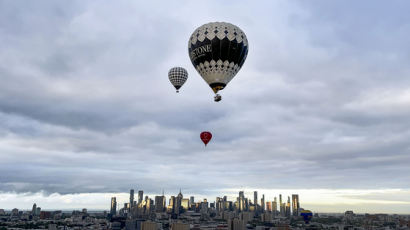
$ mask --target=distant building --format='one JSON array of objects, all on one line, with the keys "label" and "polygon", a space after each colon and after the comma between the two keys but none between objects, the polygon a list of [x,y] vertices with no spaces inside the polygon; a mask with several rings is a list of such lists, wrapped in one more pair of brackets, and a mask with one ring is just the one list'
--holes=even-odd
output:
[{"label": "distant building", "polygon": [[187,199],[182,199],[181,202],[181,206],[184,210],[188,210],[189,208],[189,199],[185,198]]},{"label": "distant building", "polygon": [[276,216],[277,212],[277,199],[278,198],[274,197],[274,201],[272,203],[272,211],[274,216]]},{"label": "distant building", "polygon": [[244,212],[240,213],[240,220],[243,220],[245,225],[249,222],[253,220],[254,216],[254,213],[252,212]]},{"label": "distant building", "polygon": [[41,211],[40,214],[40,219],[44,219],[42,220],[46,219],[50,219],[51,217],[51,212],[47,211]]},{"label": "distant building", "polygon": [[254,191],[254,202],[253,200],[255,207],[257,207],[258,203],[258,192],[256,191]]},{"label": "distant building", "polygon": [[244,191],[239,191],[239,196],[237,202],[238,200],[238,207],[239,211],[244,211],[245,209],[244,210],[245,206],[245,202]]},{"label": "distant building", "polygon": [[138,204],[142,203],[143,199],[143,190],[139,190],[138,193]]},{"label": "distant building", "polygon": [[117,206],[116,197],[112,197],[111,200],[110,214],[113,216],[116,215],[116,210]]},{"label": "distant building", "polygon": [[293,216],[299,216],[299,208],[300,210],[299,198],[298,194],[292,194],[292,206]]},{"label": "distant building", "polygon": [[262,214],[261,217],[261,221],[264,222],[271,222],[272,220],[272,215],[273,217],[272,213],[266,212]]},{"label": "distant building", "polygon": [[285,215],[286,217],[290,217],[291,215],[291,207],[290,198],[288,195],[288,199],[286,205],[285,211]]},{"label": "distant building", "polygon": [[130,192],[130,196],[129,200],[130,206],[130,208],[131,210],[134,204],[134,189],[131,189]]},{"label": "distant building", "polygon": [[237,219],[239,218],[236,218],[228,220],[228,230],[244,230],[246,229],[246,225],[244,221],[242,220]]},{"label": "distant building", "polygon": [[261,200],[261,208],[262,214],[265,210],[265,197],[263,193]]},{"label": "distant building", "polygon": [[188,230],[190,229],[190,225],[189,224],[181,223],[172,223],[171,226],[171,228],[169,229],[174,230]]},{"label": "distant building", "polygon": [[141,230],[157,230],[157,223],[149,221],[144,221],[146,222],[142,222],[141,226]]},{"label": "distant building", "polygon": [[266,201],[266,211],[271,212],[272,210],[272,204],[269,200],[267,203]]},{"label": "distant building", "polygon": [[20,211],[16,208],[12,209],[11,215],[14,216],[18,216],[19,212]]},{"label": "distant building", "polygon": [[155,212],[159,213],[164,212],[166,205],[166,199],[164,195],[160,196],[155,196]]},{"label": "distant building", "polygon": [[41,207],[37,207],[36,210],[36,215],[40,215],[41,211]]},{"label": "distant building", "polygon": [[36,215],[37,207],[35,202],[32,207],[32,215],[35,216]]}]

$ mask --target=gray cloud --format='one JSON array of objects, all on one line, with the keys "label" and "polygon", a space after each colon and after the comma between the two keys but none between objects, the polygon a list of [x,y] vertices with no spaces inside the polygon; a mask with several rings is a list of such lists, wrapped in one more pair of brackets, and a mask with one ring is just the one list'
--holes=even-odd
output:
[{"label": "gray cloud", "polygon": [[[234,5],[215,1],[198,9],[195,3],[183,1],[178,4],[159,2],[120,2],[103,4],[92,1],[63,3],[44,1],[32,2],[2,1],[0,10],[0,136],[0,191],[66,193],[91,192],[123,192],[134,186],[153,192],[181,187],[193,193],[243,187],[268,188],[349,188],[360,189],[379,188],[409,188],[405,181],[410,181],[408,165],[410,112],[408,52],[409,21],[404,0],[394,3],[378,2],[374,4],[341,1],[329,3],[325,1],[304,2],[294,1],[266,2],[262,4],[240,2]],[[223,102],[216,104],[212,100],[212,92],[189,63],[186,44],[191,31],[207,21],[229,21],[239,25],[246,33],[250,42],[249,56],[242,70],[223,92]],[[190,78],[177,96],[166,78],[168,68],[179,65],[188,69]],[[214,135],[212,142],[206,149],[199,140],[199,132],[210,129]]]}]

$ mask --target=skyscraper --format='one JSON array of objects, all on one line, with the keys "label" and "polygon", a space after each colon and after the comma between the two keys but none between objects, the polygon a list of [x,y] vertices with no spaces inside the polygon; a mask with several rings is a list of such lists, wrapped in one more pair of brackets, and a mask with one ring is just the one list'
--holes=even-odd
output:
[{"label": "skyscraper", "polygon": [[138,192],[138,204],[142,203],[143,199],[143,192],[144,191],[140,190]]},{"label": "skyscraper", "polygon": [[245,202],[244,191],[240,191],[239,193],[238,202],[239,207],[239,211],[244,211],[245,206]]},{"label": "skyscraper", "polygon": [[265,210],[265,197],[263,193],[261,201],[261,206],[262,214]]},{"label": "skyscraper", "polygon": [[223,199],[219,197],[216,197],[216,202],[215,200],[216,206],[216,211],[218,215],[221,211],[225,210],[224,209],[224,205],[223,207],[224,202],[223,204]]},{"label": "skyscraper", "polygon": [[275,216],[276,216],[277,210],[277,199],[278,198],[274,197],[274,201],[272,203],[272,211],[274,215]]},{"label": "skyscraper", "polygon": [[182,206],[182,202],[183,196],[180,188],[180,191],[178,195],[177,194],[176,203],[176,209],[177,209],[175,213],[178,214],[180,213]]},{"label": "skyscraper", "polygon": [[291,215],[291,205],[290,198],[288,195],[288,199],[286,205],[285,211],[285,215],[286,217],[290,217]]},{"label": "skyscraper", "polygon": [[155,212],[159,213],[164,212],[166,205],[166,199],[164,195],[160,196],[155,196]]},{"label": "skyscraper", "polygon": [[116,197],[112,197],[111,200],[111,204],[110,213],[112,216],[116,215],[116,210],[117,206]]},{"label": "skyscraper", "polygon": [[285,209],[284,206],[282,202],[282,196],[283,195],[279,194],[279,208],[280,216],[284,216],[285,215],[284,211],[285,213]]},{"label": "skyscraper", "polygon": [[175,196],[171,196],[169,200],[169,208],[172,214],[173,212],[174,214],[174,210],[176,205],[176,201]]},{"label": "skyscraper", "polygon": [[134,202],[134,189],[131,189],[130,192],[130,199],[129,197],[130,203],[129,201],[130,205],[130,211],[132,209]]},{"label": "skyscraper", "polygon": [[292,206],[293,216],[299,216],[299,211],[300,207],[298,194],[292,194]]},{"label": "skyscraper", "polygon": [[271,212],[272,210],[272,205],[273,201],[272,204],[269,200],[267,203],[266,201],[266,210],[267,212]]},{"label": "skyscraper", "polygon": [[34,203],[32,209],[32,215],[35,216],[36,214],[36,207],[37,209],[36,203]]},{"label": "skyscraper", "polygon": [[254,191],[254,200],[255,210],[257,208],[258,200],[258,195],[257,191]]}]

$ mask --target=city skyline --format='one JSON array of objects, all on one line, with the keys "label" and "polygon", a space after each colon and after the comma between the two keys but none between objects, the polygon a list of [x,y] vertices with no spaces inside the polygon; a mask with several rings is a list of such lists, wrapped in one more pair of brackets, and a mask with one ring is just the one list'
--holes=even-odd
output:
[{"label": "city skyline", "polygon": [[[387,229],[408,229],[410,225],[410,215],[396,214],[391,215],[379,213],[375,214],[365,213],[361,214],[350,210],[340,213],[314,213],[309,210],[305,209],[299,198],[299,194],[293,194],[287,197],[280,194],[274,197],[274,201],[265,201],[265,195],[261,193],[261,198],[258,202],[258,190],[251,193],[238,190],[236,199],[231,200],[226,196],[218,196],[213,203],[206,199],[197,199],[193,196],[183,194],[180,188],[178,195],[170,195],[168,205],[164,194],[158,195],[153,199],[147,195],[143,198],[144,191],[139,189],[136,200],[134,189],[130,189],[128,202],[118,205],[116,197],[111,197],[109,210],[99,211],[93,211],[86,208],[79,210],[66,211],[60,210],[46,210],[34,203],[31,210],[23,210],[15,208],[8,211],[0,208],[0,224],[3,229],[10,227],[26,229],[28,228],[56,230],[61,228],[66,229],[84,228],[91,229],[136,230],[167,230],[211,229],[238,230],[254,229],[258,230],[293,229],[297,230],[306,229],[345,229],[357,227],[368,229],[380,228]],[[254,196],[246,197],[247,193]]]},{"label": "city skyline", "polygon": [[[407,40],[410,35],[410,2],[402,0],[391,2],[382,1],[320,0],[309,2],[300,0],[224,1],[212,0],[200,6],[194,1],[107,1],[104,5],[91,0],[55,1],[7,1],[0,1],[0,204],[1,208],[30,207],[34,202],[44,208],[81,208],[100,209],[108,205],[113,194],[118,194],[118,203],[130,198],[126,193],[130,187],[135,189],[135,200],[140,189],[149,194],[178,194],[180,188],[188,194],[213,200],[220,194],[235,195],[237,191],[258,192],[258,199],[272,200],[274,194],[298,194],[305,207],[317,212],[343,212],[349,209],[359,213],[408,213],[410,209],[410,77],[410,46]],[[212,100],[214,95],[191,63],[188,52],[188,40],[195,29],[204,24],[221,20],[234,24],[246,34],[249,45],[248,56],[240,71],[223,91],[223,100],[217,103]],[[175,66],[184,67],[190,76],[178,94],[168,80],[168,70]],[[205,147],[198,135],[205,130],[212,132],[212,141]]]},{"label": "city skyline", "polygon": [[[276,196],[279,205],[279,194],[282,194],[282,202],[286,203],[288,195],[291,199],[293,194],[298,194],[300,200],[302,194],[303,200],[304,208],[308,209],[315,213],[343,213],[347,210],[352,210],[358,213],[367,213],[406,214],[410,214],[405,202],[403,206],[399,203],[392,201],[390,197],[396,190],[389,193],[374,191],[374,194],[384,195],[384,200],[380,200],[374,207],[369,207],[369,203],[364,203],[354,204],[359,201],[351,198],[358,195],[367,196],[372,194],[363,192],[357,193],[353,190],[347,190],[336,192],[340,195],[347,195],[350,199],[344,199],[343,196],[338,197],[331,205],[325,205],[331,202],[335,197],[334,191],[330,190],[327,192],[323,191],[317,195],[324,200],[313,199],[307,194],[317,192],[314,190],[309,191],[297,190],[278,190],[274,191],[260,190],[260,197],[263,191],[265,196],[265,200],[273,202]],[[108,210],[106,201],[116,196],[117,201],[117,206],[121,206],[125,203],[129,202],[130,192],[123,192],[121,193],[94,193],[74,195],[76,194],[63,195],[51,194],[51,197],[40,194],[35,198],[31,196],[14,197],[10,202],[6,202],[12,195],[0,197],[0,201],[2,201],[3,207],[8,210],[15,208],[26,210],[31,210],[30,204],[36,200],[45,205],[45,210],[70,210],[74,209],[79,210],[83,208],[99,211]],[[214,202],[218,196],[226,195],[230,201],[237,198],[237,191],[230,190],[222,194],[215,194],[215,196],[207,196],[203,194],[199,194],[185,193],[189,196],[194,196],[196,200],[203,200],[205,197],[209,202]],[[237,190],[244,191],[245,196],[253,201],[254,193],[255,190]],[[179,193],[179,189],[174,189],[175,192],[168,192],[166,190],[164,194],[167,198],[167,205],[169,197],[174,196]],[[161,193],[147,193],[143,195],[152,198],[156,196],[162,195],[162,190]],[[388,207],[388,203],[392,204],[393,208]],[[260,198],[258,203],[260,206]],[[280,209],[278,204],[278,210]]]}]

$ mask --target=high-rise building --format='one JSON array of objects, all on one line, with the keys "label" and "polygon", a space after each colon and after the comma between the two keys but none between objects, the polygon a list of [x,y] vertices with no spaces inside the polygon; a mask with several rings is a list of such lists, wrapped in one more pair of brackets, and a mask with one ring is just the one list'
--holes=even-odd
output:
[{"label": "high-rise building", "polygon": [[37,207],[36,210],[36,215],[40,215],[41,211],[41,207]]},{"label": "high-rise building", "polygon": [[277,199],[278,198],[274,197],[274,201],[272,203],[272,211],[274,215],[275,216],[276,216],[277,210]]},{"label": "high-rise building", "polygon": [[272,210],[272,204],[269,200],[267,203],[266,201],[266,211],[271,212]]},{"label": "high-rise building", "polygon": [[189,199],[185,198],[184,197],[181,201],[181,206],[184,210],[188,210],[189,208]]},{"label": "high-rise building", "polygon": [[292,194],[292,206],[293,216],[299,216],[299,208],[300,210],[299,198],[298,194]]},{"label": "high-rise building", "polygon": [[164,195],[160,196],[155,196],[155,212],[159,213],[164,212],[166,205],[166,199]]},{"label": "high-rise building", "polygon": [[176,204],[175,208],[174,213],[179,214],[180,214],[180,212],[182,208],[182,202],[183,196],[180,188],[180,191],[176,198]]},{"label": "high-rise building", "polygon": [[216,197],[215,206],[216,204],[216,210],[217,214],[220,214],[224,209],[224,204],[223,206],[224,202],[223,199],[219,197]]},{"label": "high-rise building", "polygon": [[113,216],[116,215],[116,210],[117,206],[116,197],[112,197],[111,200],[110,214]]},{"label": "high-rise building", "polygon": [[291,205],[290,198],[288,195],[288,199],[286,205],[285,211],[285,215],[286,217],[290,217],[291,215]]},{"label": "high-rise building", "polygon": [[265,210],[265,197],[263,193],[261,200],[261,208],[262,214]]},{"label": "high-rise building", "polygon": [[239,210],[240,211],[244,211],[245,209],[245,202],[244,191],[240,191],[239,193],[238,202],[239,208],[238,206]]},{"label": "high-rise building", "polygon": [[34,203],[32,209],[32,215],[36,215],[36,207],[37,209],[36,203]]},{"label": "high-rise building", "polygon": [[258,203],[258,192],[256,191],[254,191],[254,201],[255,209],[257,207]]},{"label": "high-rise building", "polygon": [[282,202],[282,196],[283,195],[279,194],[279,203],[281,206]]},{"label": "high-rise building", "polygon": [[174,211],[176,201],[175,196],[171,196],[169,200],[168,209],[167,207],[168,211],[168,212],[173,213]]},{"label": "high-rise building", "polygon": [[285,215],[284,211],[285,212],[284,206],[282,202],[282,194],[279,194],[279,201],[278,205],[279,203],[279,208],[280,216],[284,216]]},{"label": "high-rise building", "polygon": [[134,204],[134,189],[131,189],[130,192],[130,198],[129,199],[130,203],[129,201],[130,207],[131,210]]},{"label": "high-rise building", "polygon": [[143,199],[143,190],[139,190],[141,191],[138,191],[138,204],[142,203]]}]

